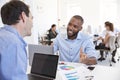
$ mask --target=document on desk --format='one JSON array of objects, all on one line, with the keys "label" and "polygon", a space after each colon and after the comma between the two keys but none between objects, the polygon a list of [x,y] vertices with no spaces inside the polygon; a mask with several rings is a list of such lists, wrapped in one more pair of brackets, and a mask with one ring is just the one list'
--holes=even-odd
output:
[{"label": "document on desk", "polygon": [[63,65],[59,66],[59,72],[62,78],[62,80],[85,80],[84,75],[87,74],[85,73],[89,71],[83,66],[79,67],[76,67],[78,68],[71,66],[64,65],[62,66]]},{"label": "document on desk", "polygon": [[77,70],[73,70],[65,71],[67,70],[64,70],[60,71],[62,79],[65,80],[80,80],[80,76]]},{"label": "document on desk", "polygon": [[58,66],[58,78],[55,80],[120,80],[120,75],[119,77],[120,71],[120,69],[119,68],[111,67],[104,66],[98,65],[93,66],[95,67],[93,71],[91,71],[87,68],[90,66],[75,64],[74,66],[74,63],[64,63],[59,65]]}]

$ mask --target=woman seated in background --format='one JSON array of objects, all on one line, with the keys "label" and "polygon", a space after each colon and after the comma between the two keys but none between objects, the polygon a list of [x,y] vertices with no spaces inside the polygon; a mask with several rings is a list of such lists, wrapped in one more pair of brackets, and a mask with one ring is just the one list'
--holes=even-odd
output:
[{"label": "woman seated in background", "polygon": [[[96,47],[96,49],[109,49],[108,46],[109,48],[108,44],[110,36],[115,36],[114,32],[114,28],[112,23],[107,21],[106,23],[105,21],[105,26],[106,30],[104,30],[102,36],[98,38],[98,40],[102,40],[102,43],[98,44],[100,45]],[[100,53],[101,57],[97,60],[103,61],[101,60],[105,60],[103,53],[103,52],[104,51],[100,50]],[[112,62],[116,63],[115,62],[115,61],[114,57],[116,52],[113,51],[112,56]]]},{"label": "woman seated in background", "polygon": [[47,45],[51,45],[52,41],[50,40],[53,39],[57,36],[56,28],[56,25],[54,23],[48,31],[48,36],[49,44]]},{"label": "woman seated in background", "polygon": [[54,24],[53,24],[50,29],[49,31],[48,38],[49,36],[49,40],[50,40],[56,37],[57,35],[56,29],[56,25]]}]

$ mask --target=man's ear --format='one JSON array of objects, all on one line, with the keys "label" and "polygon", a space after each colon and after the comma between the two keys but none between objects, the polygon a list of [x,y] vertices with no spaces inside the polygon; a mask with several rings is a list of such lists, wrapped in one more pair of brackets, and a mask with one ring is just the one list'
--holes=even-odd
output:
[{"label": "man's ear", "polygon": [[21,19],[24,24],[26,16],[25,12],[22,12],[20,16],[20,21]]}]

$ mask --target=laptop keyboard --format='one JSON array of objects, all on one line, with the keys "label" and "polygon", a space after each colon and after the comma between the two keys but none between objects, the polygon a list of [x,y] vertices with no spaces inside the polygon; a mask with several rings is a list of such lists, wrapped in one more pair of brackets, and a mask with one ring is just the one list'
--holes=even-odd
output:
[{"label": "laptop keyboard", "polygon": [[28,74],[28,80],[52,80],[54,79],[49,79],[41,76],[31,75],[33,74]]}]

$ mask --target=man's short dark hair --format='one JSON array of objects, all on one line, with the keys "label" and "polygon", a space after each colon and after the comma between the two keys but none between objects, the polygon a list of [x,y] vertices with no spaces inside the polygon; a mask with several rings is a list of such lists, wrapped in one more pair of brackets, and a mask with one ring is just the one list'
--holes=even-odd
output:
[{"label": "man's short dark hair", "polygon": [[83,23],[84,23],[84,19],[79,15],[74,15],[73,18],[75,18],[79,20]]},{"label": "man's short dark hair", "polygon": [[21,1],[15,0],[13,0],[9,2],[2,6],[1,11],[1,16],[3,24],[11,25],[15,24],[19,22],[21,13],[24,12],[25,12],[26,16],[29,16],[29,11],[30,13],[29,9],[28,5],[27,5]]}]

